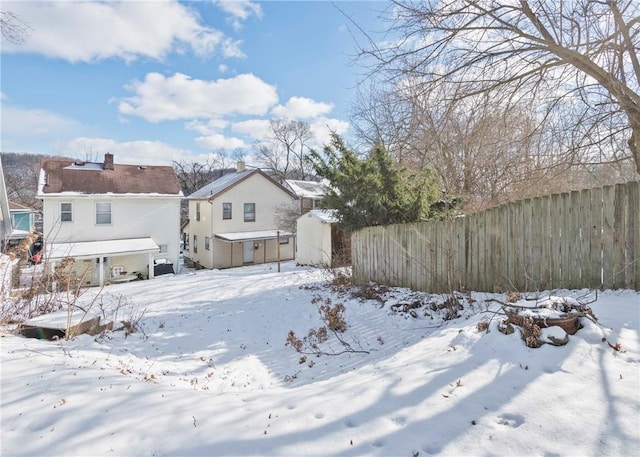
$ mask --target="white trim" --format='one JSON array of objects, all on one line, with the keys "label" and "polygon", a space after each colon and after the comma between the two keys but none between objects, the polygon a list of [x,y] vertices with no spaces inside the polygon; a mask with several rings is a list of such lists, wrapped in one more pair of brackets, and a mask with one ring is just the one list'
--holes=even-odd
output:
[{"label": "white trim", "polygon": [[[217,238],[229,242],[251,240],[256,240],[260,239],[264,240],[269,239],[276,239],[278,236],[278,230],[266,230],[264,231],[242,232],[223,233],[219,233],[214,236]],[[281,237],[292,237],[294,233],[283,231],[279,231]]]},{"label": "white trim", "polygon": [[159,251],[158,245],[150,238],[136,238],[132,239],[96,241],[69,243],[55,243],[49,244],[46,248],[46,252],[45,259],[50,260],[72,257],[76,259],[98,257],[105,257],[117,255],[123,255],[131,253],[154,253]]}]

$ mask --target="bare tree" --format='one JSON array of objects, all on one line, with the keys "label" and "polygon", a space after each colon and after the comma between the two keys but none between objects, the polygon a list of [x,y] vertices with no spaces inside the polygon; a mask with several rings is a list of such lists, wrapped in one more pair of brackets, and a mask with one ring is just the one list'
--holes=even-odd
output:
[{"label": "bare tree", "polygon": [[173,161],[173,166],[181,186],[184,195],[187,196],[220,177],[228,171],[235,169],[235,164],[233,159],[238,158],[239,161],[242,157],[241,151],[234,151],[232,158],[229,158],[225,151],[218,151],[213,154],[203,163],[192,161],[193,162],[183,161]]},{"label": "bare tree", "polygon": [[[636,172],[640,174],[640,66],[638,55],[640,44],[640,4],[635,0],[445,0],[436,2],[404,0],[394,0],[390,9],[391,33],[400,37],[400,41],[376,44],[363,51],[363,56],[375,58],[374,68],[397,80],[410,78],[421,81],[425,88],[440,85],[454,85],[457,98],[489,94],[492,103],[503,107],[526,104],[534,115],[539,131],[545,131],[572,128],[574,136],[567,149],[580,152],[580,163],[633,160]],[[624,151],[620,151],[621,137],[626,143]]]},{"label": "bare tree", "polygon": [[0,11],[0,28],[3,39],[14,44],[22,44],[31,31],[31,27],[18,15],[9,11]]},{"label": "bare tree", "polygon": [[426,91],[421,84],[404,83],[390,87],[376,86],[367,94],[362,93],[352,110],[355,130],[365,144],[383,143],[397,163],[414,170],[419,170],[427,166],[435,171],[444,194],[448,199],[462,197],[467,210],[476,210],[513,200],[596,185],[606,185],[634,178],[635,173],[629,161],[588,166],[574,165],[576,152],[571,146],[575,133],[572,129],[556,125],[556,130],[541,130],[535,117],[524,104],[502,105],[492,103],[489,94],[479,94],[472,97],[459,97],[449,91],[456,88],[439,84]]},{"label": "bare tree", "polygon": [[41,209],[42,203],[40,199],[36,198],[39,174],[40,170],[40,159],[45,156],[22,153],[8,153],[2,152],[2,158],[7,194],[9,201],[38,210]]},{"label": "bare tree", "polygon": [[383,146],[396,161],[400,165],[407,165],[406,150],[409,146],[414,133],[416,117],[413,112],[413,103],[411,95],[394,87],[390,88],[371,79],[369,86],[359,88],[355,100],[351,106],[350,115],[356,138],[359,139],[361,148],[367,150],[377,144]]},{"label": "bare tree", "polygon": [[278,179],[308,179],[312,174],[311,167],[307,160],[309,143],[313,137],[309,124],[304,122],[285,119],[270,120],[270,135],[267,141],[258,143],[256,147],[261,162],[268,168],[272,170]]}]

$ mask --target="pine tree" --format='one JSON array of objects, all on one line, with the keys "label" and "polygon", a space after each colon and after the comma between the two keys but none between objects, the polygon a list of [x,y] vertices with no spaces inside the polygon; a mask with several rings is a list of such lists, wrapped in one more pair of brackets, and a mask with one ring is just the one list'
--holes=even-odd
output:
[{"label": "pine tree", "polygon": [[330,190],[321,203],[323,207],[338,210],[338,227],[349,232],[365,227],[398,223],[414,222],[428,219],[430,204],[438,198],[438,183],[429,169],[417,174],[409,175],[406,170],[395,165],[386,150],[380,145],[374,146],[366,157],[360,158],[353,150],[349,149],[338,135],[333,134],[330,143],[324,149],[324,155],[312,150],[310,159],[316,174],[330,180]]}]

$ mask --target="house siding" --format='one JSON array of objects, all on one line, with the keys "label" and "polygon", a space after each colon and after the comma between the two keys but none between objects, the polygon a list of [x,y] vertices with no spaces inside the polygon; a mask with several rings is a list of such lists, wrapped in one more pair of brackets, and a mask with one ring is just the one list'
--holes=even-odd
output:
[{"label": "house siding", "polygon": [[[148,256],[145,254],[134,254],[103,258],[104,279],[107,283],[112,276],[111,272],[113,267],[120,266],[129,274],[141,273],[143,276],[148,277]],[[82,282],[82,286],[96,286],[100,284],[99,275],[99,268],[98,257],[86,259],[77,259],[74,263],[70,270],[73,276]]]},{"label": "house siding", "polygon": [[[122,197],[118,198],[98,196],[85,197],[69,196],[46,196],[43,200],[43,235],[48,242],[65,243],[151,237],[157,245],[167,245],[167,252],[155,256],[159,258],[166,258],[177,266],[179,259],[179,244],[180,222],[179,213],[180,199],[176,197]],[[100,225],[96,224],[95,207],[96,202],[111,202],[111,224]],[[72,222],[61,222],[60,203],[72,203]],[[134,257],[144,257],[144,262],[148,261],[147,255]]]},{"label": "house siding", "polygon": [[[256,173],[216,196],[210,201],[206,199],[190,199],[189,204],[189,251],[186,255],[193,261],[205,268],[229,268],[243,265],[243,242],[229,242],[215,238],[216,234],[273,230],[277,230],[277,208],[294,203],[295,199],[288,193],[260,174]],[[254,263],[272,262],[277,260],[277,248],[276,240],[254,240],[258,247],[254,251]],[[295,241],[293,237],[287,245],[281,245],[281,260],[289,260],[294,258]],[[255,203],[255,222],[244,222],[244,203]],[[223,203],[232,203],[232,219],[223,219]],[[209,251],[205,250],[204,237],[211,237],[211,246]],[[197,235],[198,243],[197,254],[193,249],[193,235]],[[196,220],[196,203],[200,203],[200,221]]]},{"label": "house siding", "polygon": [[323,222],[310,214],[305,214],[298,219],[297,224],[297,238],[298,244],[296,258],[297,263],[304,265],[313,265],[318,266],[331,264],[332,256],[331,225]]},{"label": "house siding", "polygon": [[[214,246],[215,252],[213,268],[223,268],[236,267],[244,265],[243,248],[243,242],[228,242],[220,240],[215,240]],[[254,244],[253,256],[253,260],[252,264],[260,264],[278,261],[277,240],[273,239],[267,240],[253,240],[247,241]],[[290,260],[294,258],[295,245],[295,241],[294,237],[290,237],[289,244],[280,244],[280,260]]]},{"label": "house siding", "polygon": [[[145,253],[141,255],[136,255],[120,256],[111,258],[109,264],[109,277],[111,277],[111,269],[116,266],[122,266],[124,271],[128,274],[140,273],[147,278],[149,273],[148,268],[148,257]],[[175,272],[175,265],[174,270]]]},{"label": "house siding", "polygon": [[[290,195],[260,174],[255,174],[216,197],[212,202],[212,215],[215,222],[214,229],[216,233],[269,230],[276,229],[276,210],[279,206],[290,204],[295,200]],[[244,222],[244,203],[255,203],[256,214],[254,222]],[[232,219],[222,220],[223,203],[232,202]]]},{"label": "house siding", "polygon": [[[212,256],[213,242],[208,252],[205,248],[205,237],[211,237],[212,218],[211,205],[205,200],[191,200],[189,203],[189,223],[188,227],[189,233],[189,250],[186,255],[193,261],[205,268],[214,268],[212,263],[213,255]],[[198,202],[200,205],[200,220],[196,221],[196,206]],[[194,252],[193,236],[196,235],[198,240],[197,252]]]},{"label": "house siding", "polygon": [[76,260],[70,268],[71,275],[79,281],[81,281],[81,285],[86,286],[90,286],[99,285],[99,282],[97,274],[97,264],[95,259],[84,259],[80,260]]}]

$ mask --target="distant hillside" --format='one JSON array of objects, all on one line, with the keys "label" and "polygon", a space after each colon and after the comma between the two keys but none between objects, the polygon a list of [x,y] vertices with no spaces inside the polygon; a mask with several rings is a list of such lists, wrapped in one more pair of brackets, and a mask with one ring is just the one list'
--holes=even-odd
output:
[{"label": "distant hillside", "polygon": [[36,197],[37,185],[41,160],[44,158],[52,158],[52,156],[39,154],[20,153],[8,152],[0,152],[3,167],[8,197],[9,201],[40,210],[41,208],[41,203]]}]

